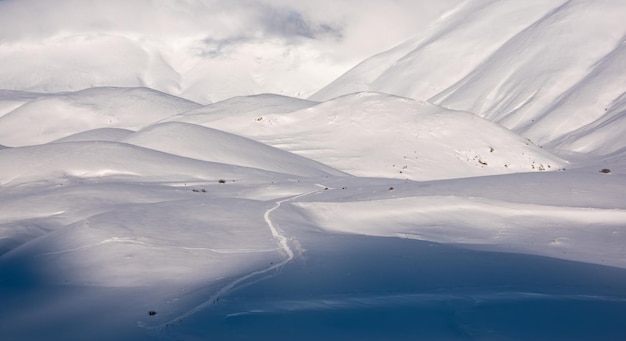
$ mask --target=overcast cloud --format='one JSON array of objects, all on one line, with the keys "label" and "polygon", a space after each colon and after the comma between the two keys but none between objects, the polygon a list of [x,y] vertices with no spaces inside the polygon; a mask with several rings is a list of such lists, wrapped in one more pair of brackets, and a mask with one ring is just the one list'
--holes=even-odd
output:
[{"label": "overcast cloud", "polygon": [[463,0],[322,0],[311,1],[289,0],[0,0],[0,64],[12,66],[0,70],[0,88],[36,91],[68,91],[94,86],[146,86],[202,102],[213,101],[238,95],[269,92],[306,97],[332,81],[364,59],[393,47],[421,32],[424,28]]},{"label": "overcast cloud", "polygon": [[439,1],[440,5],[432,5],[432,1],[398,0],[376,1],[350,0],[327,0],[307,1],[285,0],[176,0],[170,1],[148,0],[5,0],[0,2],[1,41],[38,40],[61,35],[88,33],[117,33],[135,35],[148,35],[171,39],[179,39],[192,37],[222,44],[237,43],[252,39],[281,39],[290,44],[300,44],[304,39],[321,41],[333,45],[334,58],[363,58],[399,43],[412,35],[434,15],[461,1],[457,0]]}]

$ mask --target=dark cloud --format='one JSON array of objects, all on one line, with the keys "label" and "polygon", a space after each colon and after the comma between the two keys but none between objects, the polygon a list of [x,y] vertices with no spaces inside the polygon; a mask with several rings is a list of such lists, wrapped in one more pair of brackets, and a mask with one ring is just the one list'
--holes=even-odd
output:
[{"label": "dark cloud", "polygon": [[216,39],[210,36],[202,39],[202,47],[197,50],[197,54],[203,57],[213,58],[221,56],[233,47],[253,40],[253,38],[244,36],[224,38],[225,39]]},{"label": "dark cloud", "polygon": [[225,13],[232,14],[233,18],[231,24],[237,23],[240,28],[228,34],[218,33],[210,30],[201,41],[201,46],[196,50],[200,56],[213,58],[228,54],[235,48],[243,44],[264,41],[268,39],[277,39],[287,45],[298,45],[310,40],[339,40],[343,37],[342,30],[339,26],[313,20],[300,11],[283,5],[277,5],[255,1],[247,1],[245,7],[243,2],[235,2],[222,9]]},{"label": "dark cloud", "polygon": [[270,7],[261,13],[265,31],[271,34],[290,38],[297,37],[303,37],[311,39],[330,37],[341,37],[341,29],[326,23],[317,23],[307,18],[301,13],[293,9],[287,8]]}]

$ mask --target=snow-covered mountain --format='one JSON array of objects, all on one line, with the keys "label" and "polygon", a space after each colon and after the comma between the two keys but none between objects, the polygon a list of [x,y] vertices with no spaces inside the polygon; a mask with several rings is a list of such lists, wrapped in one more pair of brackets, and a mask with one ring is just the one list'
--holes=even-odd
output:
[{"label": "snow-covered mountain", "polygon": [[626,297],[626,124],[625,3],[620,0],[516,0],[363,2],[359,1],[300,3],[279,0],[229,1],[190,0],[158,5],[150,1],[62,1],[14,0],[0,2],[0,123],[0,339],[131,339],[135,340],[204,339],[392,340],[437,339],[621,339],[626,332],[622,314]]},{"label": "snow-covered mountain", "polygon": [[[469,111],[521,134],[539,144],[551,144],[565,150],[606,153],[622,149],[623,141],[616,131],[624,132],[626,128],[618,117],[625,116],[622,105],[626,82],[625,73],[626,11],[623,2],[618,0],[594,1],[541,1],[525,2],[509,0],[465,2],[423,32],[399,46],[366,60],[312,96],[311,99],[323,100],[358,91],[376,91],[428,101],[450,109]],[[613,146],[608,148],[590,143],[591,139]],[[607,118],[612,128],[597,129],[608,125]]]}]

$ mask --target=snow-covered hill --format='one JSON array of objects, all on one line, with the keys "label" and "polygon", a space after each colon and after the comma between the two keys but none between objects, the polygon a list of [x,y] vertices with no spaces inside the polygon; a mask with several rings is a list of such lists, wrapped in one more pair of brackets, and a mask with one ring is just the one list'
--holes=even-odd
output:
[{"label": "snow-covered hill", "polygon": [[[317,100],[323,100],[358,91],[378,91],[432,102],[447,108],[468,111],[513,130],[541,145],[559,140],[558,147],[567,150],[604,153],[617,150],[623,144],[616,131],[624,132],[626,128],[621,122],[624,112],[620,105],[626,88],[624,48],[626,39],[626,4],[618,0],[590,1],[542,1],[524,2],[510,0],[465,2],[416,37],[390,50],[366,60],[311,97]],[[616,147],[607,150],[589,143],[590,138]],[[595,129],[604,125],[609,116],[611,128]]]},{"label": "snow-covered hill", "polygon": [[325,174],[341,175],[342,173],[325,165],[303,157],[239,136],[193,124],[170,122],[153,125],[123,139],[123,142],[190,158],[232,165],[248,167],[301,176],[311,176]]},{"label": "snow-covered hill", "polygon": [[218,103],[168,119],[195,122],[243,136],[319,161],[353,175],[372,177],[385,177],[418,180],[428,180],[529,171],[545,171],[562,169],[566,162],[510,131],[470,113],[447,110],[429,103],[376,93],[359,93],[342,97],[313,106],[291,112],[281,112],[278,106],[263,111],[265,98],[258,98],[257,110],[245,110],[253,98],[232,99],[224,103]]},{"label": "snow-covered hill", "polygon": [[[623,316],[626,311],[626,110],[624,48],[626,8],[622,0],[476,0],[366,2],[354,0],[299,3],[279,0],[229,1],[128,2],[0,0],[0,225],[0,340],[122,340],[236,339],[359,340],[622,339],[626,332]],[[331,80],[365,57],[361,63],[335,80]]]},{"label": "snow-covered hill", "polygon": [[23,146],[27,145],[45,143],[77,133],[81,133],[87,130],[105,128],[118,128],[136,130],[156,121],[186,110],[197,108],[199,104],[153,90],[145,88],[93,88],[76,92],[53,94],[7,93],[6,97],[0,100],[7,109],[0,118],[0,135],[1,143],[8,146]]}]

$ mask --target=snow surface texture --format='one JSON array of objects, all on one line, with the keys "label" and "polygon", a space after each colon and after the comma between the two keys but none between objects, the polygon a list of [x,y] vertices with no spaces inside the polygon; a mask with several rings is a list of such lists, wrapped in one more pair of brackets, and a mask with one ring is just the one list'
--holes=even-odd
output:
[{"label": "snow surface texture", "polygon": [[[17,339],[217,339],[370,339],[623,339],[626,292],[626,70],[625,60],[626,4],[621,0],[482,1],[399,2],[386,6],[360,2],[362,14],[353,12],[354,3],[289,4],[277,0],[220,4],[192,0],[160,7],[120,1],[87,13],[83,6],[100,6],[94,1],[62,1],[53,9],[40,0],[0,1],[0,21],[10,24],[0,38],[0,130],[0,339]],[[385,16],[399,24],[364,43],[360,36],[373,34],[367,20]],[[116,24],[105,17],[145,8],[147,21],[121,16]],[[14,18],[19,16],[37,16],[40,27]],[[258,29],[256,35],[240,28],[243,21]],[[60,23],[64,9],[78,15]],[[348,64],[378,52],[348,71]],[[160,19],[172,25],[170,31],[157,24]]]}]

